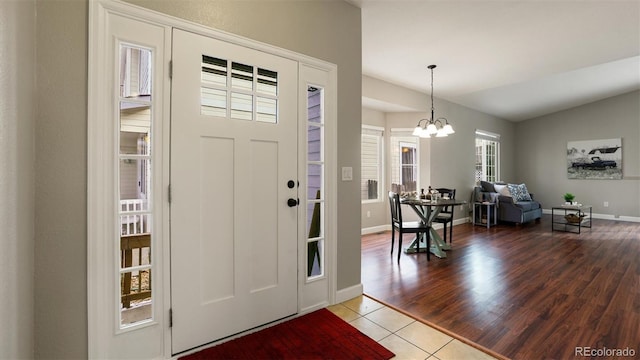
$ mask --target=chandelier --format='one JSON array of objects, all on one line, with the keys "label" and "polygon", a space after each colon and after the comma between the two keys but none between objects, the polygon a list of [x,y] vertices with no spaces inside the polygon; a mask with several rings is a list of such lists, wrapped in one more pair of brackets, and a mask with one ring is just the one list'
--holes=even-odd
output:
[{"label": "chandelier", "polygon": [[442,117],[436,119],[434,115],[433,86],[433,70],[437,65],[429,65],[428,67],[431,71],[431,119],[420,119],[412,135],[424,138],[430,138],[433,134],[437,137],[445,137],[455,132],[446,118]]}]

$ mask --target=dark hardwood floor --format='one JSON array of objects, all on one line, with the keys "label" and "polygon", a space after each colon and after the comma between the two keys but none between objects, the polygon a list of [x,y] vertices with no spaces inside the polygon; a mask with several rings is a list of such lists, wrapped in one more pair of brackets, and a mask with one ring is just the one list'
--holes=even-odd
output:
[{"label": "dark hardwood floor", "polygon": [[[640,223],[623,222],[594,219],[592,229],[582,229],[582,234],[551,232],[550,215],[544,215],[541,222],[518,225],[501,224],[490,229],[469,224],[454,226],[453,245],[444,260],[431,255],[431,261],[427,262],[426,254],[402,254],[400,264],[390,254],[391,232],[362,236],[362,282],[366,294],[477,343],[500,354],[515,359],[576,359],[576,347],[596,349],[627,349],[635,351],[635,358],[640,358]],[[402,246],[409,245],[411,236],[406,234]]]}]

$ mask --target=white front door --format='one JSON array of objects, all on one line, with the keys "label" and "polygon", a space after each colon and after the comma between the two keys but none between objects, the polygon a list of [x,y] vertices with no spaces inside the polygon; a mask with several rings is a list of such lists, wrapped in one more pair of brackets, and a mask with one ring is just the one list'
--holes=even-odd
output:
[{"label": "white front door", "polygon": [[175,29],[173,35],[173,70],[171,112],[171,158],[170,162],[171,212],[171,260],[172,354],[178,353],[296,313],[297,309],[297,225],[298,207],[297,152],[297,62],[218,40]]}]

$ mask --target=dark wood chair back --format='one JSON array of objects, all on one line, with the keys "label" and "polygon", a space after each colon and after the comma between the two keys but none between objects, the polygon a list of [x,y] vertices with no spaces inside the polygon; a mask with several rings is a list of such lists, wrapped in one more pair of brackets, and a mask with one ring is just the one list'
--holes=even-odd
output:
[{"label": "dark wood chair back", "polygon": [[[433,221],[444,224],[444,240],[446,244],[447,238],[447,225],[449,224],[448,236],[450,244],[452,240],[452,234],[454,214],[455,206],[445,206],[442,210],[438,216]],[[455,199],[456,189],[442,188],[435,188],[439,192],[441,198],[446,194],[448,194],[450,199]]]}]

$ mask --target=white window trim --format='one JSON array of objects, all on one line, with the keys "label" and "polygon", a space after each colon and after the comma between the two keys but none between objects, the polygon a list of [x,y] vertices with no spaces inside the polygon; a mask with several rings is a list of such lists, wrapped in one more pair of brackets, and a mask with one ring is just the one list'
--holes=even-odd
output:
[{"label": "white window trim", "polygon": [[[326,148],[325,153],[326,205],[325,230],[325,267],[329,284],[328,301],[306,308],[299,308],[300,313],[318,309],[352,297],[351,292],[337,291],[337,205],[338,201],[337,140],[337,66],[318,59],[226,32],[216,30],[181,19],[119,1],[107,0],[89,1],[88,85],[87,148],[87,271],[88,358],[104,358],[120,350],[112,340],[115,334],[110,316],[104,310],[106,296],[115,298],[117,294],[112,294],[113,285],[108,279],[113,267],[113,254],[107,251],[105,241],[114,230],[114,218],[110,207],[104,206],[115,201],[113,172],[102,164],[117,164],[110,147],[112,143],[112,125],[103,119],[111,120],[115,109],[111,106],[109,85],[115,77],[114,70],[108,67],[110,53],[107,48],[113,44],[109,37],[108,14],[116,14],[148,24],[163,27],[169,32],[165,38],[163,67],[167,67],[171,54],[171,28],[177,28],[298,61],[301,66],[325,71],[327,75],[325,89],[330,93],[326,96],[325,121]],[[156,202],[162,202],[162,211],[156,215],[162,231],[156,233],[156,237],[162,237],[155,266],[170,262],[169,238],[168,197],[169,173],[169,146],[162,146],[162,163],[155,166],[162,172],[161,186],[162,197],[156,197]],[[146,328],[150,328],[155,324],[160,325],[163,358],[171,358],[171,331],[168,321],[170,306],[170,275],[168,266],[157,272],[162,289],[155,288],[155,300],[161,314]],[[163,90],[162,104],[156,109],[163,114],[163,133],[156,136],[165,144],[169,144],[169,88]],[[138,347],[126,354],[132,357],[149,358],[144,349]],[[164,84],[170,84],[169,71],[157,68],[164,76]],[[136,336],[139,331],[130,331],[118,336]],[[299,287],[299,299],[304,298],[306,289]],[[122,338],[124,345],[137,343]],[[303,236],[300,241],[307,241]]]},{"label": "white window trim", "polygon": [[[479,129],[476,129],[475,132],[474,143],[478,139],[493,141],[497,143],[496,154],[496,181],[501,181],[501,167],[500,163],[501,153],[501,146],[500,141],[501,135],[497,133]],[[474,146],[474,152],[475,150],[475,144]]]},{"label": "white window trim", "polygon": [[[378,138],[379,141],[378,152],[379,150],[378,157],[379,164],[378,169],[378,199],[361,199],[361,203],[364,204],[379,203],[384,201],[383,193],[385,188],[384,174],[385,164],[384,158],[385,159],[384,133],[385,129],[382,127],[370,125],[362,124],[362,136],[369,136]],[[367,130],[369,130],[370,134],[366,134]],[[362,145],[361,147],[361,153],[362,151]]]},{"label": "white window trim", "polygon": [[[391,167],[393,164],[391,151],[395,151],[391,147],[391,139],[394,137],[414,137],[412,133],[414,129],[412,128],[390,128],[389,147],[390,147],[389,156],[390,161],[389,174],[388,178],[391,184],[392,182],[392,174],[393,170]],[[417,175],[418,173],[416,187],[417,190],[421,189],[421,154],[421,143],[420,138],[416,137],[415,138],[416,149]]]}]

